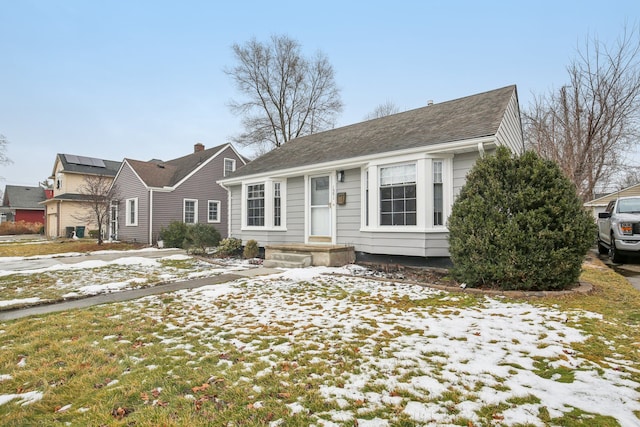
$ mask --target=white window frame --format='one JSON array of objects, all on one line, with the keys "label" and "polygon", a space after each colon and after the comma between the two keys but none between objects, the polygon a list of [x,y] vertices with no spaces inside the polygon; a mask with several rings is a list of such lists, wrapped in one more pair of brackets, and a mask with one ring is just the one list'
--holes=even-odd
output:
[{"label": "white window frame", "polygon": [[[197,224],[198,222],[198,200],[196,199],[185,199],[187,198],[183,199],[183,222],[186,224]],[[186,206],[187,202],[194,202],[194,221],[192,222],[186,222]]]},{"label": "white window frame", "polygon": [[[207,205],[207,222],[210,223],[220,223],[221,221],[221,202],[218,200],[208,200]],[[217,218],[213,219],[212,220],[210,214],[211,212],[211,206],[215,204],[216,206],[217,204]]]},{"label": "white window frame", "polygon": [[223,165],[223,176],[225,177],[229,175],[227,172],[227,166],[226,168],[227,162],[231,162],[232,166],[231,170],[228,172],[230,173],[234,172],[236,169],[236,160],[234,159],[228,158],[224,158]]},{"label": "white window frame", "polygon": [[[243,182],[242,188],[241,213],[242,216],[241,231],[256,231],[260,230],[267,231],[286,231],[287,215],[287,183],[286,179],[268,179],[260,181]],[[264,226],[251,226],[247,225],[247,203],[248,187],[254,185],[259,185],[264,184]],[[281,204],[280,208],[281,226],[274,226],[274,183],[280,183],[280,196]]]},{"label": "white window frame", "polygon": [[[138,226],[138,216],[139,208],[138,197],[134,198],[130,198],[125,200],[125,215],[126,213],[125,224],[127,226]],[[131,220],[132,214],[132,205],[133,207],[133,221]]]},{"label": "white window frame", "polygon": [[[446,225],[453,201],[453,154],[416,154],[372,161],[361,168],[361,222],[360,231],[375,232],[447,232]],[[416,164],[416,225],[380,225],[380,168],[403,165]],[[433,215],[434,204],[433,161],[442,161],[443,199],[443,225],[434,226]],[[369,191],[369,196],[367,201],[367,187]]]}]

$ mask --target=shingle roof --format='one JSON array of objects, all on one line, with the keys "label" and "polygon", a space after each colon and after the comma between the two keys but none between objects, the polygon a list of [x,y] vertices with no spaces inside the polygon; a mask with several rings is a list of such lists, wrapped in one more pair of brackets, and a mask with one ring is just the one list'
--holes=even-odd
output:
[{"label": "shingle roof", "polygon": [[148,187],[158,187],[173,186],[178,183],[203,163],[216,154],[229,144],[223,144],[202,151],[198,151],[182,157],[164,162],[159,162],[158,160],[146,161],[142,161],[130,159],[126,159],[127,162]]},{"label": "shingle roof", "polygon": [[307,136],[292,140],[240,168],[229,177],[232,178],[321,163],[442,143],[495,135],[499,127],[507,106],[516,90],[515,84],[506,87],[450,101],[440,103]]},{"label": "shingle roof", "polygon": [[115,176],[120,168],[121,163],[122,162],[102,159],[94,159],[97,160],[101,160],[104,167],[100,166],[85,164],[77,164],[68,160],[69,158],[92,159],[80,156],[64,154],[60,153],[57,155],[63,166],[63,170],[66,172],[72,172],[84,174]]},{"label": "shingle roof", "polygon": [[11,185],[6,185],[3,200],[3,205],[19,209],[25,209],[44,210],[43,206],[38,204],[46,199],[44,188],[38,187],[19,186]]}]

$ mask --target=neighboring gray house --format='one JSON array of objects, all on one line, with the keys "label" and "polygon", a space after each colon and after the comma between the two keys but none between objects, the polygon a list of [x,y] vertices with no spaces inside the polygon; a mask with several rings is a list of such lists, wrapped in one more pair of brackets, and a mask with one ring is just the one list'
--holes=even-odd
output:
[{"label": "neighboring gray house", "polygon": [[196,143],[192,154],[164,162],[159,160],[143,161],[124,159],[114,181],[118,201],[112,204],[109,234],[112,238],[127,241],[135,241],[150,244],[156,243],[161,228],[176,220],[188,223],[205,223],[214,225],[224,239],[227,235],[227,211],[228,198],[227,191],[215,182],[248,162],[245,158],[238,153],[230,143],[205,150],[204,144]]},{"label": "neighboring gray house", "polygon": [[449,255],[447,221],[452,205],[476,159],[503,145],[518,153],[525,149],[516,86],[503,88],[384,117],[295,139],[251,162],[220,182],[230,191],[229,222],[230,236],[244,240],[256,239],[261,247],[298,244],[315,245],[352,246],[356,253],[429,257],[444,257]]}]

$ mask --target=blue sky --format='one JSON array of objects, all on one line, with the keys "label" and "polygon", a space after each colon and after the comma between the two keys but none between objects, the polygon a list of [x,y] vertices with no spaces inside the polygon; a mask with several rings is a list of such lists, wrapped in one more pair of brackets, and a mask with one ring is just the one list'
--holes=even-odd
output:
[{"label": "blue sky", "polygon": [[36,185],[50,175],[56,153],[68,153],[113,160],[162,158],[169,159],[191,153],[197,141],[209,147],[224,143],[241,130],[239,118],[228,112],[227,103],[238,94],[223,69],[234,64],[230,45],[251,39],[267,40],[272,34],[285,34],[299,41],[307,55],[321,49],[332,63],[345,106],[337,126],[359,122],[378,105],[389,100],[404,110],[424,106],[428,100],[444,101],[516,83],[522,110],[527,108],[534,94],[542,94],[567,82],[566,66],[589,35],[611,44],[619,37],[625,24],[630,27],[640,23],[640,1],[537,1],[533,2],[493,1],[325,1],[321,2],[281,1],[110,1],[0,0],[0,131],[10,142],[7,152],[14,164],[0,167],[0,188],[5,184]]}]

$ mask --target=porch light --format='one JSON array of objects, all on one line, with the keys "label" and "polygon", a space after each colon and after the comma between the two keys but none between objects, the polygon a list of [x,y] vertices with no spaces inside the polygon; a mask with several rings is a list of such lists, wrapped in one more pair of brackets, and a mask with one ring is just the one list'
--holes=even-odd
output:
[{"label": "porch light", "polygon": [[341,171],[337,171],[337,178],[338,182],[344,182],[344,170],[339,170]]}]

